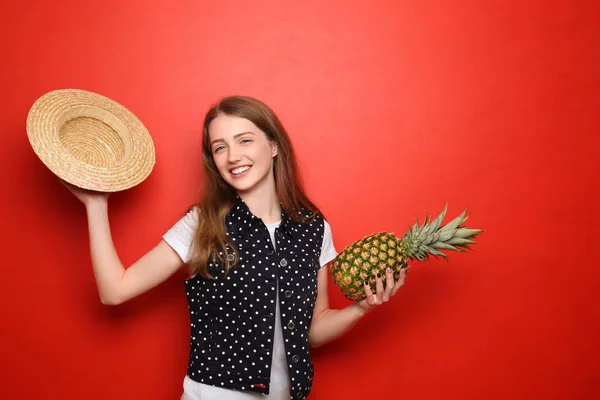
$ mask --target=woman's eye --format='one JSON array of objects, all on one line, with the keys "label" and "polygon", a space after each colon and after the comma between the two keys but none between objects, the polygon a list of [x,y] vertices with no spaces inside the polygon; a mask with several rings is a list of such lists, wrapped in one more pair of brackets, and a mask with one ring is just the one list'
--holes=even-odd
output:
[{"label": "woman's eye", "polygon": [[216,147],[213,151],[216,152],[214,153],[219,152],[225,148],[225,146],[220,146]]},{"label": "woman's eye", "polygon": [[245,138],[241,140],[241,143],[249,143],[253,141],[250,139]]}]

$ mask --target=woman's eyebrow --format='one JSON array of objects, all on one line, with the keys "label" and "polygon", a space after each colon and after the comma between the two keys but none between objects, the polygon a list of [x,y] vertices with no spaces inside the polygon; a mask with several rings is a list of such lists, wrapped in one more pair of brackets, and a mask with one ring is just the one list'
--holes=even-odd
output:
[{"label": "woman's eyebrow", "polygon": [[[249,131],[244,132],[238,133],[233,136],[235,138],[233,139],[237,139],[240,136],[247,134],[255,135],[254,134],[254,133]],[[224,139],[220,138],[218,139],[216,139],[211,142],[211,145],[217,142],[225,142]]]}]

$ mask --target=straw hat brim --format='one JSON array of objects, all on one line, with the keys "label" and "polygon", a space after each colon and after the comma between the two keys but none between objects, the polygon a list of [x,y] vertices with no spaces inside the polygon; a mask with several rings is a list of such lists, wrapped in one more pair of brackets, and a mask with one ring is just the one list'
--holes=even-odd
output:
[{"label": "straw hat brim", "polygon": [[34,151],[44,164],[58,177],[80,188],[105,192],[114,192],[124,190],[139,184],[149,176],[155,163],[155,151],[152,139],[148,131],[139,119],[122,105],[102,95],[78,89],[63,89],[49,92],[38,99],[30,109],[27,119],[27,132],[30,143]]}]

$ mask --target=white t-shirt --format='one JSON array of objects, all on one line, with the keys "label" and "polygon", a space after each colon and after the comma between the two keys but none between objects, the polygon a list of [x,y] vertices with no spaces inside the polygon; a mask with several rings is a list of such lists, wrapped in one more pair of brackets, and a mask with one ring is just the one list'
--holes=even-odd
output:
[{"label": "white t-shirt", "polygon": [[[182,399],[191,400],[242,400],[246,399],[281,400],[288,400],[290,395],[290,386],[282,332],[278,292],[277,291],[274,345],[269,395],[251,392],[242,392],[203,384],[192,380],[187,375],[184,381],[184,393]],[[178,254],[185,263],[189,262],[191,258],[191,248],[198,217],[196,210],[192,210],[182,218],[162,237]],[[324,234],[321,251],[320,260],[321,267],[325,265],[335,258],[337,254],[333,243],[331,229],[328,223],[324,220]],[[269,232],[274,248],[276,246],[275,235],[275,230],[279,225],[281,221],[270,224],[265,224]]]}]

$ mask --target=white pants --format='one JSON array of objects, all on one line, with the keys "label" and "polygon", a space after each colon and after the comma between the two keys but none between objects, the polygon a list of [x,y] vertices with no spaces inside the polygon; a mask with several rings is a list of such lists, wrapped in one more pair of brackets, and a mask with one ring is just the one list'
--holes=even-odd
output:
[{"label": "white pants", "polygon": [[272,389],[270,395],[264,395],[259,393],[236,391],[219,387],[212,386],[199,383],[191,379],[186,375],[184,379],[183,386],[184,391],[181,400],[289,400],[289,389],[274,391]]}]

